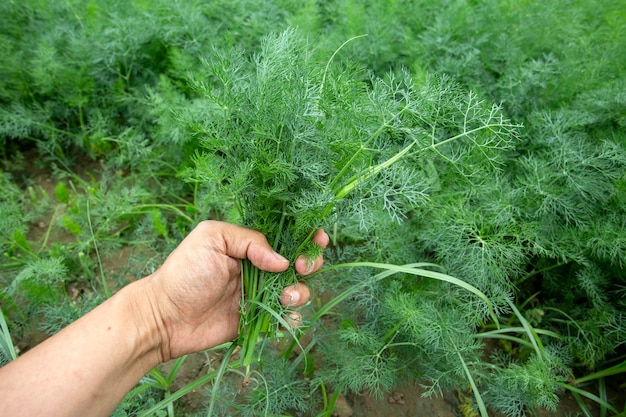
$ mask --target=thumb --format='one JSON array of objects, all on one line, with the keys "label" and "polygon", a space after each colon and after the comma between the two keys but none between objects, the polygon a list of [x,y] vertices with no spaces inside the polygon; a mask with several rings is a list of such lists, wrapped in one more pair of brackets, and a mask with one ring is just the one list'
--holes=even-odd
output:
[{"label": "thumb", "polygon": [[257,268],[270,272],[280,272],[286,270],[289,265],[289,261],[274,251],[263,234],[254,230],[223,222],[213,221],[207,221],[211,233],[215,233],[222,237],[224,253],[232,258],[243,259],[249,259]]}]

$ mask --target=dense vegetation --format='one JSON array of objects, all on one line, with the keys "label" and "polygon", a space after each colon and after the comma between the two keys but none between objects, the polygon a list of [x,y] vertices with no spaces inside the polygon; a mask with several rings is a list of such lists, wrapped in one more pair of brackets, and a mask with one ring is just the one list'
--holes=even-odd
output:
[{"label": "dense vegetation", "polygon": [[[321,297],[306,308],[306,334],[289,334],[279,346],[267,338],[270,349],[239,341],[255,360],[241,363],[254,383],[241,390],[241,381],[210,370],[180,392],[203,386],[208,395],[198,414],[285,415],[329,415],[339,392],[379,395],[408,380],[424,385],[432,396],[455,390],[468,399],[464,414],[496,412],[518,417],[539,408],[554,410],[565,391],[579,399],[581,414],[590,415],[589,403],[608,416],[625,412],[625,403],[608,402],[626,371],[626,3],[622,0],[501,1],[288,1],[53,1],[0,2],[0,252],[0,303],[7,325],[1,321],[0,360],[9,361],[34,342],[38,333],[52,334],[88,311],[129,280],[149,274],[200,219],[218,218],[260,229],[289,258],[310,250],[310,231],[323,226],[333,238],[326,269],[308,281]],[[120,406],[116,415],[157,415],[178,412],[170,387],[182,358],[168,375],[155,369]],[[273,312],[277,292],[293,274],[267,278],[249,305]],[[276,321],[271,336],[281,336]],[[267,313],[268,322],[280,314]]]}]

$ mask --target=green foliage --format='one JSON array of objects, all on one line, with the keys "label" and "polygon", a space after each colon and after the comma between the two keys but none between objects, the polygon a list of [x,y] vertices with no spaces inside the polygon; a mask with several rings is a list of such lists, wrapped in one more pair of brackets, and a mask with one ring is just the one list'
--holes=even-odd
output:
[{"label": "green foliage", "polygon": [[[352,261],[404,264],[430,262],[488,297],[490,305],[452,283],[399,274],[378,281],[366,268],[330,270],[309,281],[320,293],[350,295],[321,322],[307,323],[311,343],[301,355],[321,354],[320,368],[307,371],[313,386],[296,373],[301,354],[287,360],[269,355],[269,344],[251,336],[250,357],[262,357],[261,367],[247,363],[258,384],[226,407],[247,415],[320,409],[316,401],[298,402],[320,386],[379,395],[401,380],[415,379],[433,394],[473,388],[475,400],[509,415],[523,415],[535,408],[554,408],[563,389],[585,374],[600,375],[622,356],[626,337],[624,296],[626,259],[626,106],[625,85],[626,16],[622,2],[567,0],[556,1],[330,1],[252,0],[43,2],[33,0],[0,3],[0,152],[3,170],[0,174],[0,302],[13,338],[18,341],[31,325],[53,333],[94,305],[111,285],[150,273],[195,223],[210,216],[260,229],[278,251],[290,257],[320,252],[309,243],[311,231],[324,226],[334,243],[325,253],[329,265]],[[278,328],[281,309],[275,299],[283,285],[296,279],[292,271],[284,275],[250,274],[247,290],[268,289],[246,306],[251,324],[257,311],[270,314],[257,336]],[[132,414],[159,401],[151,392],[129,397],[118,413]],[[68,297],[70,282],[95,288],[94,297]],[[44,167],[52,189],[37,174]],[[131,257],[124,266],[119,251]],[[492,323],[491,307],[500,324]]]},{"label": "green foliage", "polygon": [[270,355],[264,356],[264,364],[263,375],[253,379],[250,383],[258,386],[251,388],[245,405],[235,407],[242,416],[269,415],[282,415],[287,412],[305,412],[312,408],[309,383],[298,375],[298,370],[288,361],[280,357]]},{"label": "green foliage", "polygon": [[337,332],[334,336],[341,348],[337,350],[337,346],[329,347],[323,361],[330,367],[321,371],[321,380],[328,383],[332,383],[347,390],[354,392],[363,392],[376,397],[381,397],[383,392],[391,390],[397,381],[397,374],[400,367],[397,356],[387,350],[381,334],[377,334],[373,329],[363,328],[357,328],[350,324],[346,323]]},{"label": "green foliage", "polygon": [[11,284],[8,293],[12,296],[24,296],[31,302],[35,304],[44,304],[52,302],[58,299],[62,290],[62,285],[68,271],[61,258],[53,257],[53,258],[33,260],[28,263],[17,275]]},{"label": "green foliage", "polygon": [[525,410],[529,409],[544,408],[551,411],[556,411],[558,402],[558,395],[562,389],[560,384],[566,381],[567,377],[563,372],[566,367],[557,351],[544,351],[542,357],[534,356],[522,364],[512,363],[508,367],[499,369],[490,384],[486,394],[494,408],[506,415],[515,416],[525,415]]},{"label": "green foliage", "polygon": [[0,308],[0,366],[1,366],[17,358],[17,354],[11,334],[5,318],[4,314]]},{"label": "green foliage", "polygon": [[28,216],[24,213],[21,193],[19,189],[11,179],[10,175],[4,172],[0,172],[0,251],[5,256],[10,256],[13,249],[28,249],[24,237],[25,234],[28,229]]},{"label": "green foliage", "polygon": [[54,335],[68,325],[84,315],[103,301],[102,297],[85,295],[75,300],[70,300],[66,298],[59,304],[45,304],[41,310],[43,317],[39,327],[45,334]]}]

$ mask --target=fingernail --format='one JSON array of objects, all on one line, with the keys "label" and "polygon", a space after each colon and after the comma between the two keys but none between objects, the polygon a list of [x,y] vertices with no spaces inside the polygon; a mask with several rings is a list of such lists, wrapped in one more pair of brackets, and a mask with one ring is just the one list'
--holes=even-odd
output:
[{"label": "fingernail", "polygon": [[294,289],[295,290],[287,291],[288,290],[283,291],[283,300],[283,304],[287,306],[296,305],[300,299],[300,295],[298,291]]},{"label": "fingernail", "polygon": [[292,304],[296,304],[298,303],[300,298],[300,294],[298,291],[294,289],[294,290],[289,292],[290,297],[291,301]]},{"label": "fingernail", "polygon": [[274,251],[273,253],[277,260],[281,261],[280,262],[286,263],[290,262],[287,259],[278,253]]},{"label": "fingernail", "polygon": [[304,275],[310,274],[314,270],[315,266],[315,262],[312,262],[303,256],[299,256],[297,260],[297,262],[303,267],[299,269],[303,270],[300,272]]},{"label": "fingernail", "polygon": [[297,327],[302,325],[302,317],[299,313],[295,312],[288,314],[288,319],[287,321],[291,328],[292,327]]}]

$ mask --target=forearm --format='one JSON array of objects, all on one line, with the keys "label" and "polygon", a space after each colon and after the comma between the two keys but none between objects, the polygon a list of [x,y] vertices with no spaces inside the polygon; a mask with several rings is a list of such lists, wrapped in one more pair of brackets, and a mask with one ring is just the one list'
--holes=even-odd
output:
[{"label": "forearm", "polygon": [[145,301],[149,291],[146,279],[128,286],[85,316],[14,361],[0,369],[0,415],[13,416],[109,416],[126,393],[151,369],[160,362],[159,344],[160,338],[158,326]]}]

